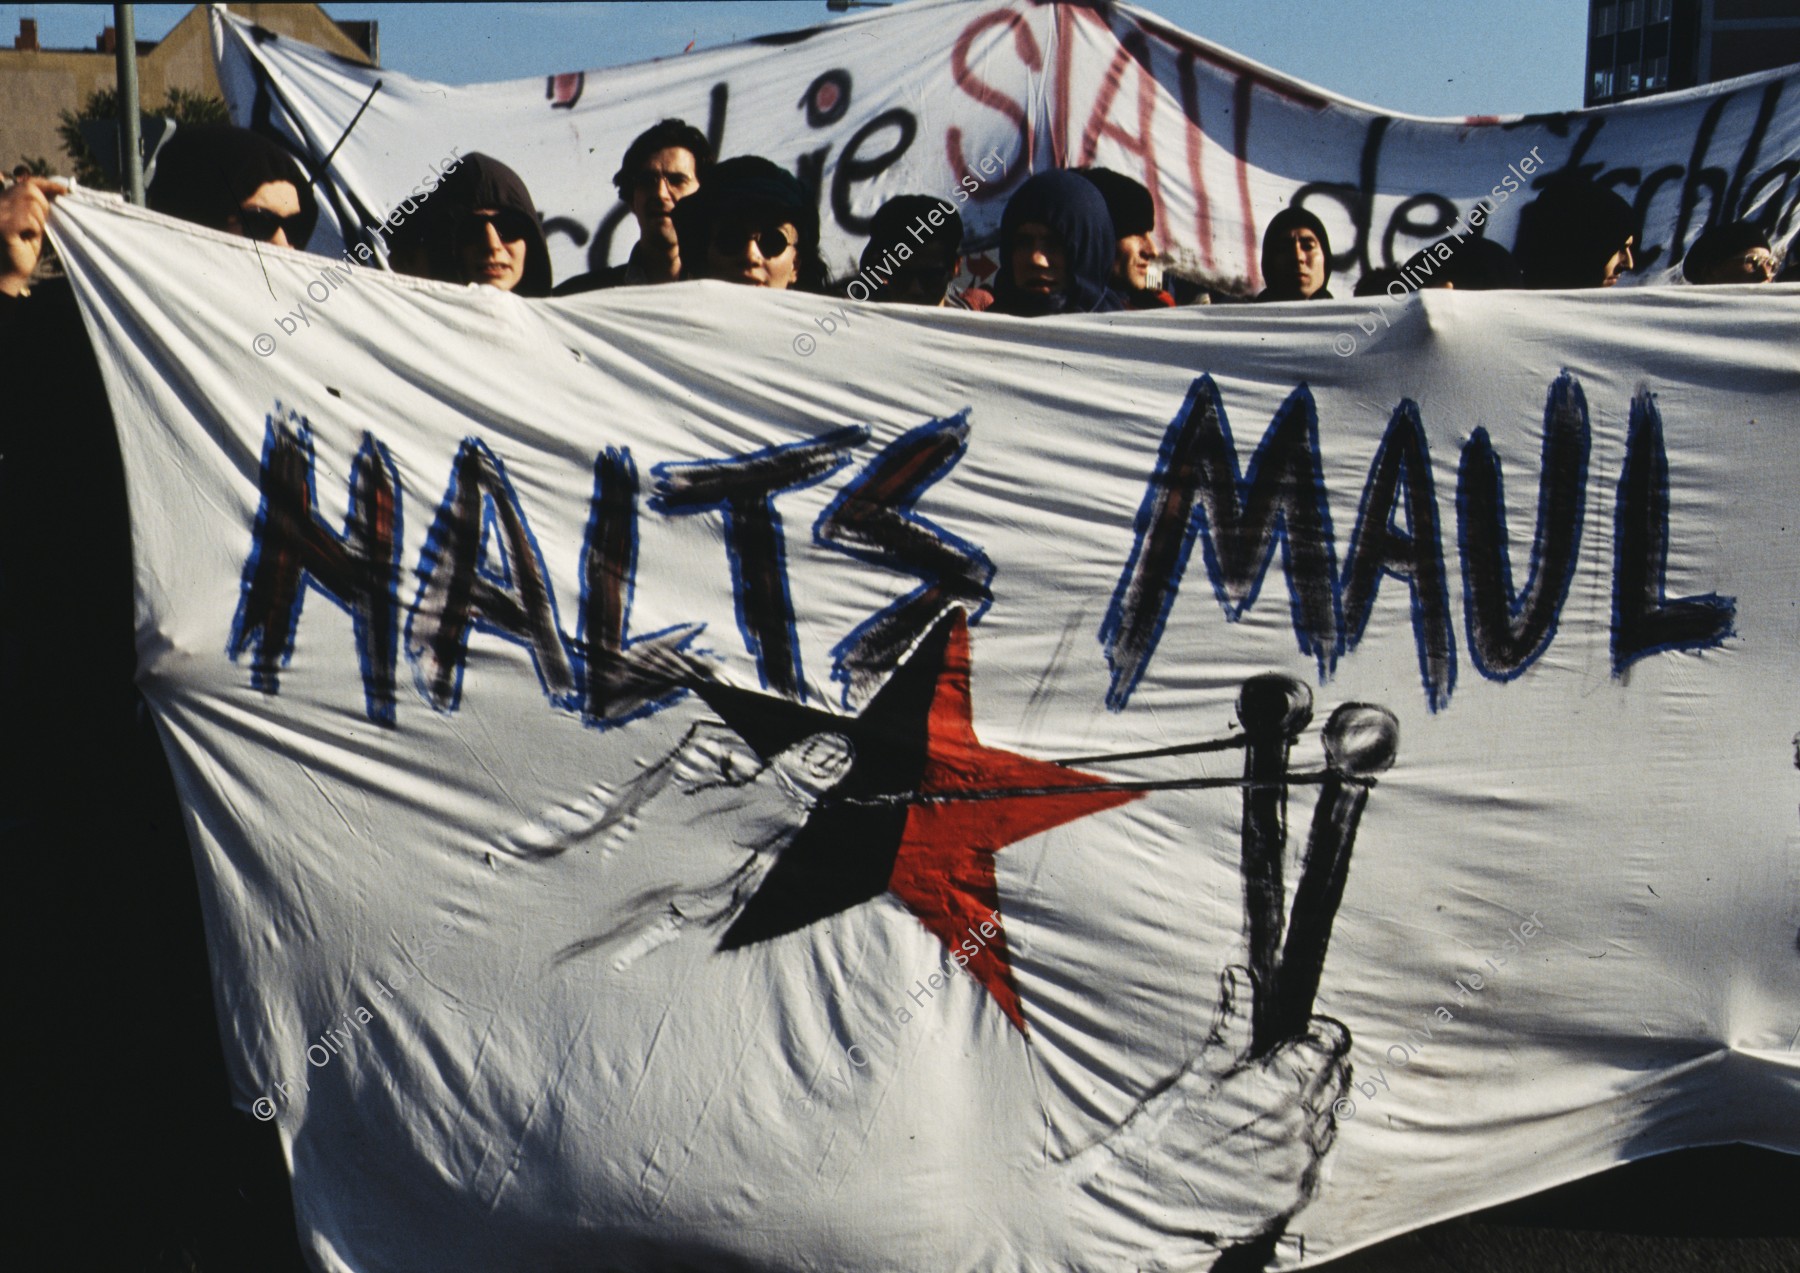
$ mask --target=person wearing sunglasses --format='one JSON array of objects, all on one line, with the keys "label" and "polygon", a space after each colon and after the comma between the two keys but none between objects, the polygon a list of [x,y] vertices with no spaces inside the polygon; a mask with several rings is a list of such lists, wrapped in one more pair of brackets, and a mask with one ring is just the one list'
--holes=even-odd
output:
[{"label": "person wearing sunglasses", "polygon": [[157,154],[154,176],[145,193],[148,208],[190,222],[276,246],[305,248],[318,220],[318,204],[296,159],[274,142],[248,130],[223,124],[182,128]]},{"label": "person wearing sunglasses", "polygon": [[1761,284],[1775,281],[1776,264],[1767,234],[1749,223],[1739,221],[1716,225],[1706,230],[1696,239],[1683,258],[1683,275],[1688,283],[1700,285],[1745,284]]},{"label": "person wearing sunglasses", "polygon": [[741,156],[715,164],[704,188],[675,205],[673,217],[678,237],[683,279],[704,278],[775,289],[792,289],[823,294],[827,276],[818,252],[819,226],[816,204],[798,179],[772,162],[759,156]]},{"label": "person wearing sunglasses", "polygon": [[487,285],[525,297],[548,297],[552,290],[552,271],[541,219],[528,189],[516,172],[495,158],[476,152],[462,156],[462,161],[417,207],[417,214],[407,217],[389,216],[400,223],[390,248],[390,260],[398,270],[445,282]]},{"label": "person wearing sunglasses", "polygon": [[528,238],[531,234],[531,221],[527,215],[513,209],[483,207],[471,210],[458,219],[455,225],[457,255],[464,281],[484,284],[504,290],[515,290],[522,279],[529,252]]}]

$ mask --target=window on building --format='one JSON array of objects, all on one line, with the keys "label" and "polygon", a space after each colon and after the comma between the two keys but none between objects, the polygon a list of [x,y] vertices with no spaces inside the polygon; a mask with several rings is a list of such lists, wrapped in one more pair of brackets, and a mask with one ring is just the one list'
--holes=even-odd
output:
[{"label": "window on building", "polygon": [[1593,94],[1596,100],[1611,97],[1613,90],[1613,71],[1609,68],[1594,71],[1593,80]]},{"label": "window on building", "polygon": [[1647,60],[1644,64],[1644,89],[1649,90],[1665,89],[1668,85],[1668,56],[1659,56]]},{"label": "window on building", "polygon": [[1669,20],[1672,12],[1672,0],[1649,0],[1647,21],[1652,24]]},{"label": "window on building", "polygon": [[1595,5],[1593,13],[1593,35],[1604,36],[1615,33],[1616,5],[1609,2]]},{"label": "window on building", "polygon": [[1620,6],[1619,27],[1621,31],[1632,30],[1642,26],[1644,13],[1644,0],[1623,0]]},{"label": "window on building", "polygon": [[1640,73],[1638,64],[1632,63],[1620,68],[1619,74],[1620,92],[1627,94],[1637,93],[1640,89]]}]

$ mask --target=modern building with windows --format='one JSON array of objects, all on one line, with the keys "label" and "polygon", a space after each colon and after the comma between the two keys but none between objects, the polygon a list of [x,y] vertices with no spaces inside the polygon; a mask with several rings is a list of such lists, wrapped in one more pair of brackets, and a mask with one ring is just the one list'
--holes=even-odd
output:
[{"label": "modern building with windows", "polygon": [[1590,0],[1585,105],[1592,106],[1711,83],[1800,61],[1800,0]]}]

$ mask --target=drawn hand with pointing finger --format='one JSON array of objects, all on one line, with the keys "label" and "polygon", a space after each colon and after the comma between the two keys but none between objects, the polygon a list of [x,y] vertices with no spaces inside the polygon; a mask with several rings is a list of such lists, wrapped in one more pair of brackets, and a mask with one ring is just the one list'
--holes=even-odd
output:
[{"label": "drawn hand with pointing finger", "polygon": [[507,836],[497,847],[512,855],[532,860],[528,868],[540,882],[534,922],[550,922],[556,929],[555,963],[588,956],[605,958],[619,971],[695,927],[717,937],[736,919],[822,796],[849,772],[853,756],[850,742],[839,734],[821,733],[807,737],[765,763],[731,729],[715,722],[696,725],[677,748],[615,793],[603,787]]}]

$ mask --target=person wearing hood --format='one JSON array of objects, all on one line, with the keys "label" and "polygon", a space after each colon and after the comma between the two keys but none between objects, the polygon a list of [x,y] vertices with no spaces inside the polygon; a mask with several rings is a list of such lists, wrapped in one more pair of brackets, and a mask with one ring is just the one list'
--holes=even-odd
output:
[{"label": "person wearing hood", "polygon": [[1089,167],[1077,171],[1097,187],[1106,203],[1116,237],[1116,250],[1109,284],[1123,299],[1129,309],[1150,309],[1175,306],[1174,298],[1164,290],[1149,287],[1149,271],[1159,252],[1154,239],[1155,211],[1152,196],[1145,186],[1128,176],[1106,168]]},{"label": "person wearing hood", "polygon": [[821,295],[826,291],[826,273],[819,251],[819,219],[815,201],[797,177],[761,156],[740,156],[715,163],[701,190],[676,204],[672,215],[678,239],[682,279],[710,279],[778,290],[792,289]]},{"label": "person wearing hood", "polygon": [[1328,287],[1331,270],[1331,249],[1328,234],[1319,218],[1302,208],[1287,207],[1273,217],[1265,230],[1261,252],[1261,269],[1266,287],[1255,299],[1259,302],[1335,299]]},{"label": "person wearing hood", "polygon": [[1122,298],[1108,285],[1117,251],[1117,238],[1104,197],[1094,183],[1075,171],[1052,170],[1030,177],[1009,200],[1002,216],[1000,235],[1000,265],[995,280],[993,313],[1032,317],[1069,313],[1117,312],[1125,307]]},{"label": "person wearing hood", "polygon": [[318,206],[311,187],[294,158],[276,143],[248,130],[226,125],[183,126],[156,156],[154,176],[145,193],[149,209],[199,225],[278,246],[305,248],[318,220]]},{"label": "person wearing hood", "polygon": [[1636,216],[1630,204],[1614,191],[1585,178],[1566,176],[1548,182],[1536,200],[1521,211],[1514,252],[1526,289],[1585,289],[1615,286],[1624,273],[1634,268]]},{"label": "person wearing hood", "polygon": [[461,156],[461,162],[411,215],[398,208],[387,220],[400,223],[389,252],[396,270],[451,283],[482,284],[528,297],[547,297],[552,292],[552,270],[540,216],[527,186],[514,170],[490,156],[476,152]]}]

